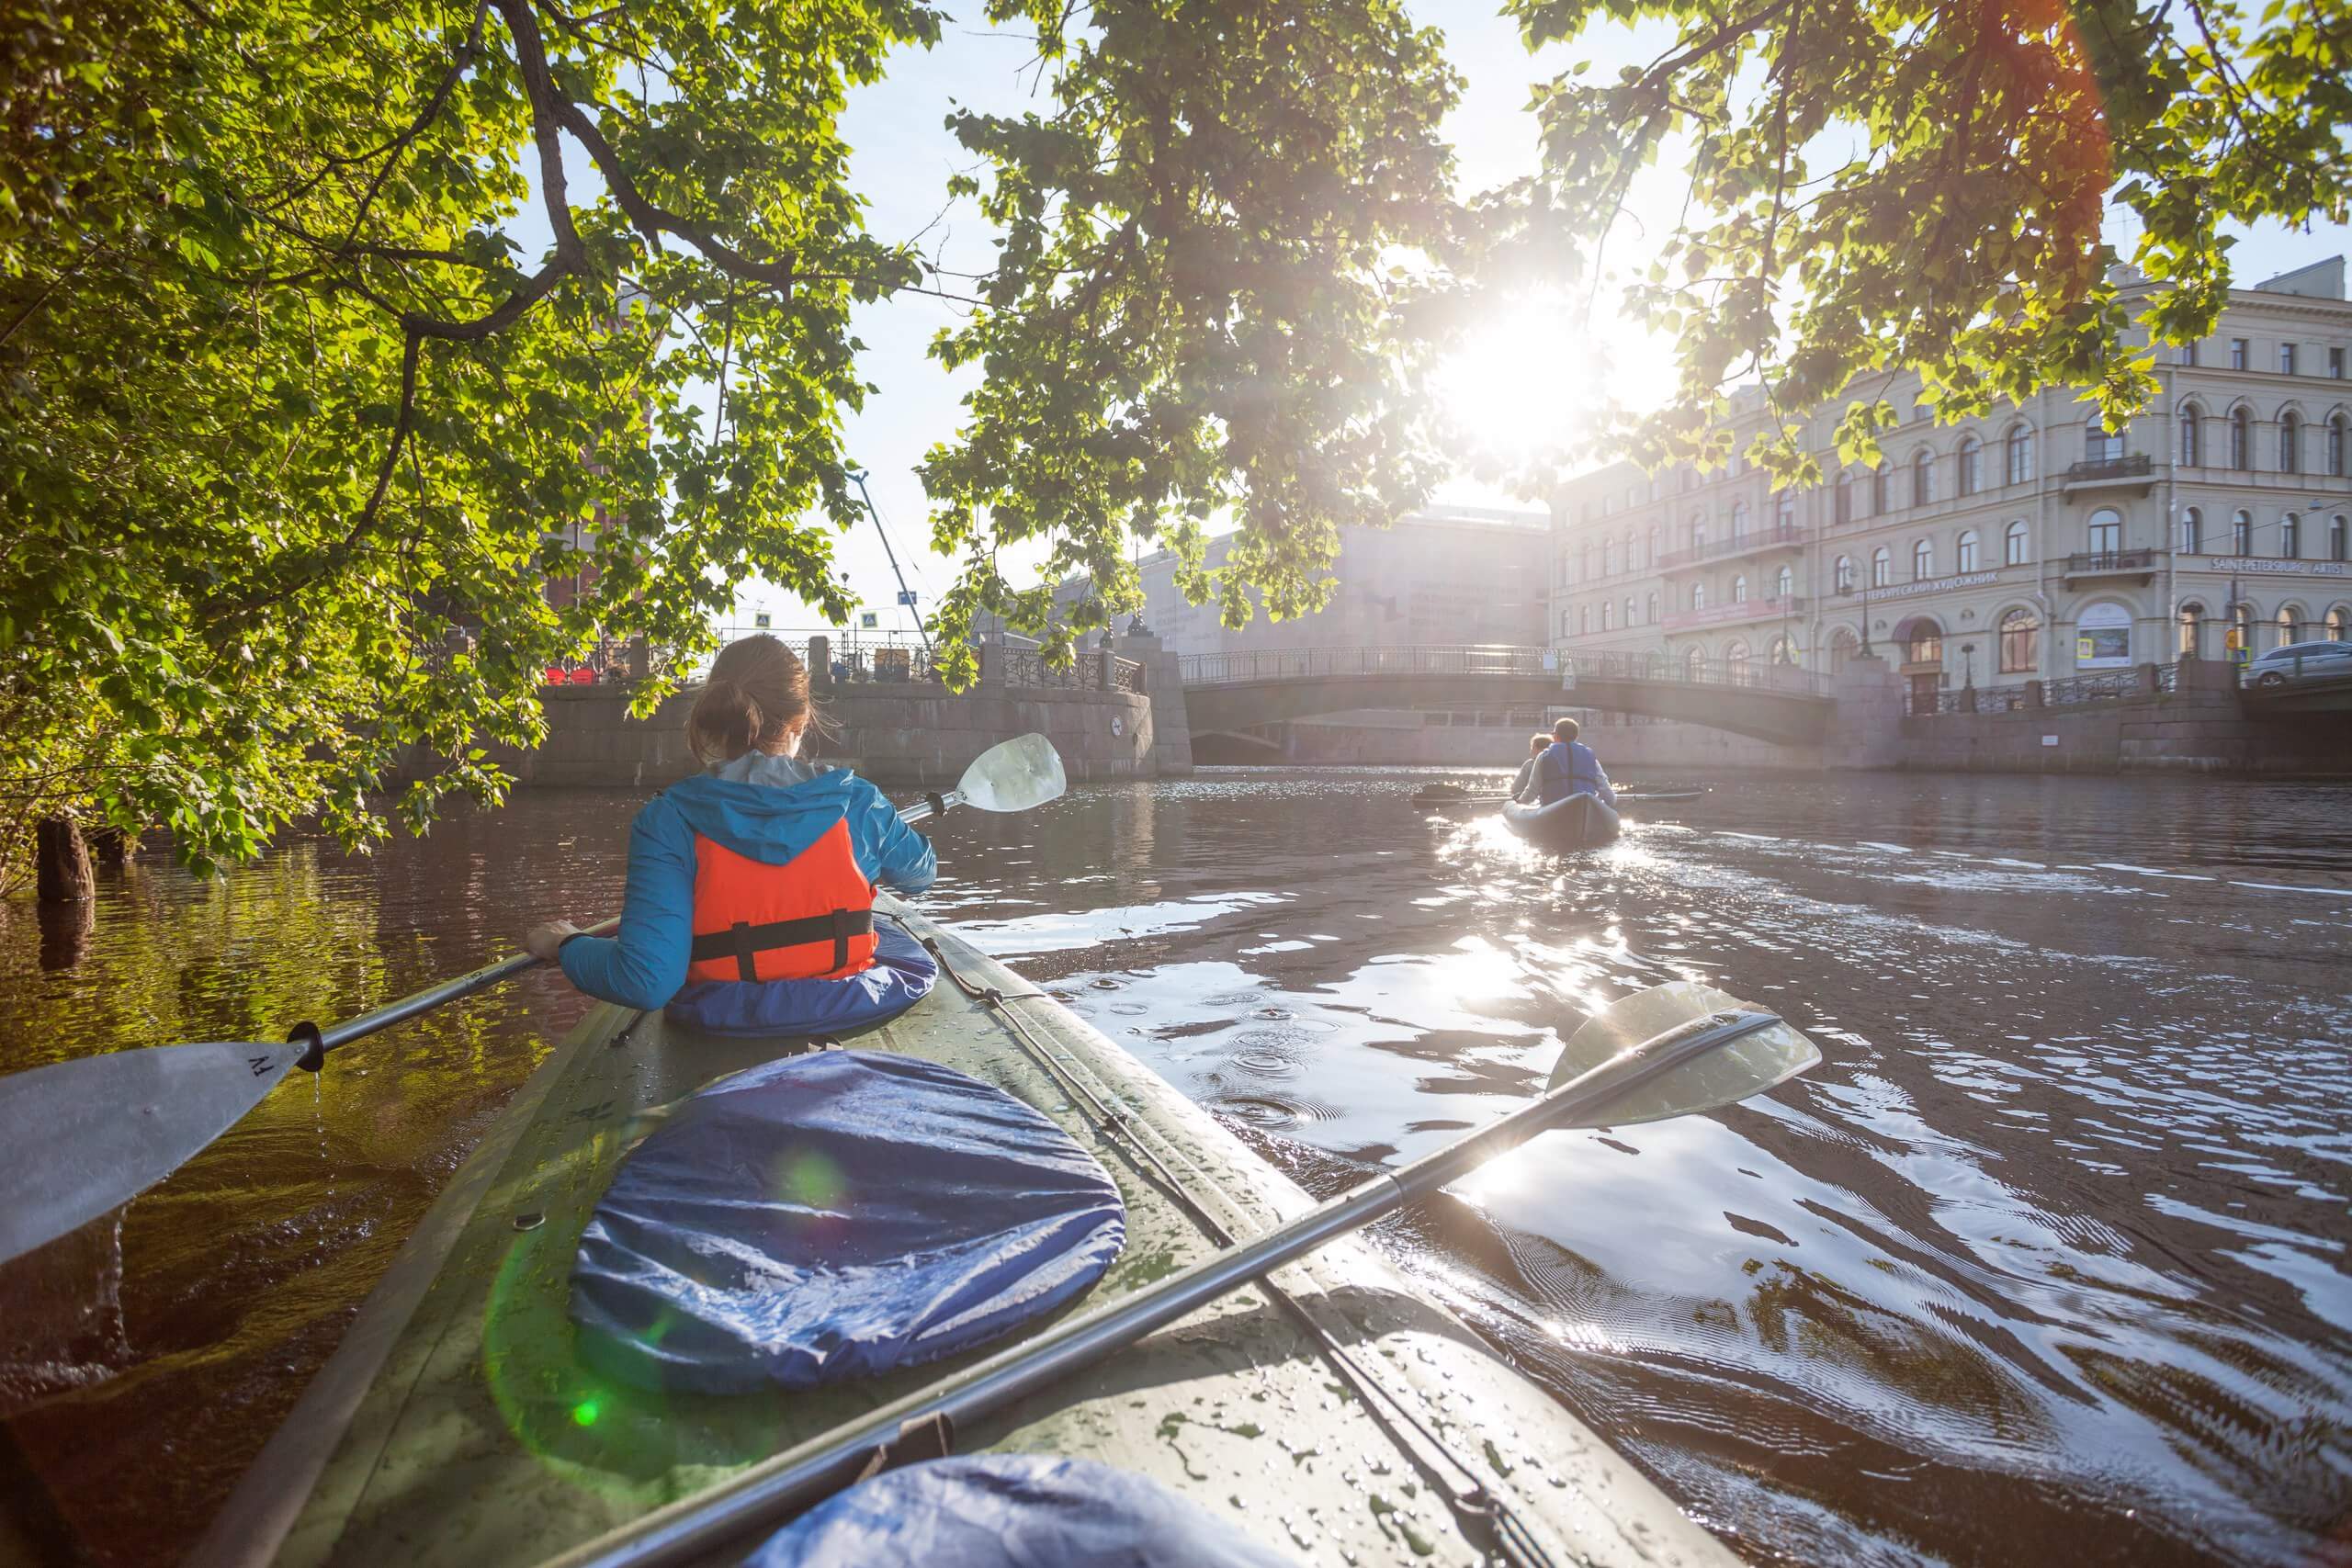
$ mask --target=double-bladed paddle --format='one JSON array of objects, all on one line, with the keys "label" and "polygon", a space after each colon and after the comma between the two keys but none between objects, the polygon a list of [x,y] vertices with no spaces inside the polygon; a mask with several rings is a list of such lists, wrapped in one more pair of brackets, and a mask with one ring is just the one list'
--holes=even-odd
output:
[{"label": "double-bladed paddle", "polygon": [[562,1554],[545,1568],[642,1568],[710,1559],[723,1544],[781,1521],[852,1482],[871,1458],[907,1429],[944,1417],[954,1430],[1114,1353],[1235,1289],[1447,1184],[1547,1128],[1624,1125],[1718,1108],[1769,1089],[1820,1062],[1822,1054],[1807,1037],[1775,1015],[1695,982],[1675,982],[1635,994],[1591,1018],[1569,1039],[1542,1096],[1435,1152],[1378,1175],[1288,1223],[1088,1314],[1068,1318],[1035,1337],[910,1395]]},{"label": "double-bladed paddle", "polygon": [[[5,1262],[97,1218],[166,1177],[245,1116],[294,1068],[320,1069],[327,1052],[518,976],[542,962],[526,952],[332,1026],[298,1023],[285,1043],[212,1042],[135,1049],[58,1064],[0,1079],[0,1262]],[[1024,810],[1058,797],[1067,787],[1061,761],[1045,736],[1033,734],[1001,743],[977,757],[949,795],[933,795],[899,813],[910,824],[962,804],[998,813]],[[619,924],[616,918],[586,929],[585,934],[606,934]]]}]

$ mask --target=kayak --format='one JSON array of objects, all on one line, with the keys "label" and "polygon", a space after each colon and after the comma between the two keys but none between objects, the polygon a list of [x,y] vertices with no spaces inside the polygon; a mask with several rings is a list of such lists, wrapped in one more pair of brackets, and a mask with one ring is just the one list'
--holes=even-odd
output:
[{"label": "kayak", "polygon": [[1543,807],[1507,801],[1502,811],[1504,824],[1516,835],[1535,847],[1556,853],[1606,845],[1618,836],[1621,823],[1620,815],[1592,794],[1578,792]]},{"label": "kayak", "polygon": [[1702,798],[1708,791],[1704,789],[1672,791],[1618,792],[1618,804],[1675,802]]},{"label": "kayak", "polygon": [[[598,1375],[580,1355],[568,1302],[582,1231],[624,1155],[662,1123],[666,1109],[716,1079],[818,1048],[812,1041],[694,1035],[653,1013],[601,1006],[561,1043],[445,1190],[188,1560],[197,1568],[243,1564],[510,1564],[592,1558],[658,1508],[674,1510],[759,1463],[933,1384],[1001,1344],[857,1381],[749,1393],[644,1393]],[[1072,1455],[1147,1477],[1271,1549],[1310,1562],[1465,1563],[1495,1561],[1488,1529],[1538,1549],[1506,1561],[1730,1564],[1733,1556],[1627,1461],[1424,1292],[1353,1238],[1340,1240],[953,1435],[956,1453]],[[947,976],[914,1009],[846,1043],[952,1067],[1026,1102],[1101,1160],[1125,1203],[1125,1247],[1074,1311],[1115,1300],[1312,1207],[1306,1195],[1222,1125],[1052,998],[950,932],[885,897],[876,908],[931,946]],[[768,1531],[757,1530],[695,1561],[737,1563]]]}]

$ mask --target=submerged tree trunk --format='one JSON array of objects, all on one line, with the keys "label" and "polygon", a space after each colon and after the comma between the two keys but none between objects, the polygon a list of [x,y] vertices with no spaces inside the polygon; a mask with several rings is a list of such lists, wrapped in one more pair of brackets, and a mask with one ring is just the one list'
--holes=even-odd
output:
[{"label": "submerged tree trunk", "polygon": [[37,896],[40,903],[69,903],[90,900],[93,893],[93,876],[89,854],[77,822],[70,818],[49,818],[36,824]]}]

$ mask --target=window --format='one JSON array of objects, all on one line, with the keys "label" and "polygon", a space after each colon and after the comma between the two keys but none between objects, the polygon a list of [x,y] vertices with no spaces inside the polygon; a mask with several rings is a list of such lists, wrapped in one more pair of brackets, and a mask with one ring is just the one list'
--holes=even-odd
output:
[{"label": "window", "polygon": [[1704,664],[1703,654],[1701,648],[1694,646],[1686,650],[1683,660],[1685,680],[1695,682],[1701,679]]},{"label": "window", "polygon": [[1623,570],[1629,572],[1636,569],[1637,562],[1635,551],[1636,544],[1635,536],[1629,530],[1623,538],[1621,558]]},{"label": "window", "polygon": [[1905,640],[1905,662],[1911,664],[1939,664],[1942,661],[1941,627],[1934,619],[1923,618],[1912,625]]},{"label": "window", "polygon": [[2252,606],[2241,601],[2231,608],[2232,627],[2235,639],[2235,649],[2241,661],[2251,650],[2251,625]]},{"label": "window", "polygon": [[2229,465],[2233,469],[2246,470],[2251,468],[2251,431],[2249,412],[2242,406],[2233,411],[2230,418]]},{"label": "window", "polygon": [[1695,612],[1703,610],[1706,606],[1706,596],[1704,583],[1695,582],[1690,587],[1690,609]]},{"label": "window", "polygon": [[2275,647],[2284,648],[2298,640],[2298,627],[2301,618],[2300,608],[2290,605],[2282,605],[2277,613],[2274,624]]},{"label": "window", "polygon": [[2003,560],[2005,567],[2026,564],[2029,558],[2029,526],[2021,520],[2011,522],[2005,532]]},{"label": "window", "polygon": [[2249,367],[2249,344],[2246,338],[2232,338],[2230,348],[2230,367],[2233,370],[2246,370]]},{"label": "window", "polygon": [[1891,471],[1888,463],[1883,460],[1871,475],[1871,512],[1873,516],[1883,515],[1890,509],[1891,485]]},{"label": "window", "polygon": [[2341,607],[2335,607],[2328,612],[2324,624],[2323,634],[2326,640],[2339,642],[2347,640],[2347,630],[2346,611]]},{"label": "window", "polygon": [[1854,563],[1850,557],[1842,555],[1836,558],[1833,580],[1836,592],[1848,593],[1853,592],[1855,577]]},{"label": "window", "polygon": [[1777,493],[1775,500],[1775,530],[1783,535],[1793,530],[1795,524],[1793,493],[1784,488]]},{"label": "window", "polygon": [[2033,673],[2038,670],[2040,622],[2034,611],[2020,607],[2006,611],[1998,621],[1998,647],[1999,671],[2003,673]]},{"label": "window", "polygon": [[1578,614],[1578,635],[1588,635],[1590,631],[1591,614],[1589,605],[1579,607]]},{"label": "window", "polygon": [[1660,539],[1660,530],[1657,525],[1654,524],[1648,527],[1645,540],[1644,562],[1645,567],[1655,566],[1658,553],[1658,547]]},{"label": "window", "polygon": [[2130,666],[2132,619],[2130,611],[2119,604],[2107,603],[2087,606],[2080,612],[2076,625],[2075,664],[2079,669],[2109,669]]},{"label": "window", "polygon": [[2007,484],[2014,485],[2028,482],[2033,478],[2033,456],[2032,433],[2029,426],[2021,423],[2009,430],[2005,443]]},{"label": "window", "polygon": [[1892,581],[1891,551],[1883,545],[1874,550],[1871,558],[1871,587],[1884,587],[1890,585]]},{"label": "window", "polygon": [[2345,416],[2338,414],[2330,417],[2325,430],[2324,444],[2324,471],[2331,476],[2341,477],[2346,474],[2346,429]]},{"label": "window", "polygon": [[1589,540],[1582,545],[1579,560],[1579,581],[1589,581],[1594,578],[1595,553],[1593,544]]},{"label": "window", "polygon": [[2234,556],[2243,557],[2250,554],[2251,539],[2251,522],[2250,513],[2240,510],[2233,517],[2231,537],[2231,553]]},{"label": "window", "polygon": [[1833,673],[1842,670],[1849,660],[1859,656],[1860,645],[1855,633],[1849,628],[1839,627],[1832,636],[1830,647],[1830,666]]},{"label": "window", "polygon": [[2195,508],[2188,508],[2181,516],[2178,549],[2180,553],[2192,555],[2202,554],[2201,513]]},{"label": "window", "polygon": [[2185,658],[2200,657],[2200,629],[2204,613],[2202,604],[2193,601],[2183,604],[2178,612],[2177,647],[2178,655]]},{"label": "window", "polygon": [[1735,640],[1725,648],[1724,657],[1728,671],[1736,678],[1745,675],[1750,658],[1748,646],[1742,640]]},{"label": "window", "polygon": [[1918,506],[1932,502],[1935,499],[1933,457],[1930,452],[1923,450],[1916,455],[1913,464],[1913,480],[1912,505]]},{"label": "window", "polygon": [[1604,577],[1613,575],[1618,570],[1614,541],[1604,539],[1601,548],[1601,570]]},{"label": "window", "polygon": [[1615,504],[1615,500],[1613,496],[1608,496],[1603,498],[1602,513],[1605,516],[1613,514]]},{"label": "window", "polygon": [[2175,351],[2175,364],[2187,367],[2196,367],[2199,363],[2199,343],[2193,340],[2177,347]]},{"label": "window", "polygon": [[1629,628],[1638,625],[1635,601],[1629,595],[1623,603],[1623,624]]},{"label": "window", "polygon": [[1689,527],[1689,537],[1690,550],[1694,558],[1704,551],[1707,542],[1707,531],[1703,518],[1694,518]]},{"label": "window", "polygon": [[1973,530],[1963,531],[1958,541],[1955,571],[1962,574],[1973,573],[1978,570],[1978,534]]},{"label": "window", "polygon": [[1566,637],[1573,635],[1573,611],[1564,607],[1561,613],[1559,632],[1561,637]]},{"label": "window", "polygon": [[1645,623],[1654,625],[1659,620],[1659,596],[1655,591],[1646,595],[1645,605]]},{"label": "window", "polygon": [[1853,522],[1852,475],[1842,471],[1836,480],[1834,501],[1834,519],[1837,524],[1843,525]]},{"label": "window", "polygon": [[2181,466],[2192,468],[2201,467],[2201,433],[2202,412],[2197,404],[2189,403],[2182,406],[2178,417],[2178,462]]},{"label": "window", "polygon": [[1744,574],[1735,575],[1731,584],[1730,600],[1735,604],[1747,603],[1748,596],[1748,581]]},{"label": "window", "polygon": [[2346,350],[2341,347],[2330,347],[2328,351],[2328,378],[2342,380],[2345,377]]},{"label": "window", "polygon": [[2282,343],[2278,347],[2278,369],[2280,374],[2290,376],[2297,375],[2297,344],[2290,343]]},{"label": "window", "polygon": [[2279,558],[2283,559],[2295,559],[2301,557],[2301,526],[2299,514],[2289,513],[2281,519]]},{"label": "window", "polygon": [[2086,424],[2085,453],[2086,460],[2094,463],[2110,463],[2120,459],[2124,455],[2123,438],[2120,433],[2109,430],[2104,420],[2096,419]]},{"label": "window", "polygon": [[1731,512],[1731,539],[1736,547],[1745,539],[1748,530],[1748,513],[1744,502],[1735,501]]},{"label": "window", "polygon": [[2328,529],[2327,558],[2333,561],[2343,561],[2346,559],[2347,536],[2347,520],[2342,513],[2332,517]]},{"label": "window", "polygon": [[1769,659],[1770,663],[1777,666],[1793,666],[1796,661],[1793,646],[1785,635],[1775,638],[1770,649]]},{"label": "window", "polygon": [[1958,492],[1964,496],[1976,493],[1983,488],[1982,443],[1972,434],[1962,440],[1958,455]]},{"label": "window", "polygon": [[2119,513],[2109,509],[2101,509],[2092,514],[2087,525],[2087,547],[2094,556],[2112,559],[2120,549],[2121,521]]},{"label": "window", "polygon": [[1604,600],[1600,606],[1600,629],[1605,633],[1613,629],[1613,607],[1611,602]]},{"label": "window", "polygon": [[2278,471],[2290,474],[2300,472],[2301,423],[2299,417],[2290,411],[2280,413],[2278,424]]},{"label": "window", "polygon": [[1775,577],[1773,597],[1777,601],[1788,601],[1792,595],[1792,571],[1789,566],[1783,565],[1779,570]]},{"label": "window", "polygon": [[1923,539],[1915,542],[1911,560],[1912,581],[1918,581],[1928,580],[1934,576],[1932,546],[1928,540]]}]

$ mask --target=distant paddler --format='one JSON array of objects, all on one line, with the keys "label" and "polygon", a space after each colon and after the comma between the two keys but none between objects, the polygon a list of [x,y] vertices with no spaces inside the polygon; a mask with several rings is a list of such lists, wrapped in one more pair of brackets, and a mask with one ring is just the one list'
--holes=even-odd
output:
[{"label": "distant paddler", "polygon": [[720,653],[685,725],[689,749],[707,771],[663,790],[639,813],[630,829],[625,903],[616,937],[584,935],[565,919],[537,926],[525,939],[531,953],[557,962],[574,987],[604,1000],[639,1010],[668,1008],[671,1019],[708,1033],[768,1035],[853,1027],[894,1016],[929,992],[936,965],[917,942],[894,925],[878,928],[873,911],[876,883],[912,894],[930,886],[937,872],[933,851],[871,783],[847,771],[818,769],[798,755],[811,730],[821,727],[804,662],[775,637],[760,635],[733,643]]},{"label": "distant paddler", "polygon": [[1529,800],[1531,788],[1534,784],[1539,759],[1553,742],[1553,736],[1539,732],[1531,736],[1529,755],[1521,764],[1510,790],[1509,798],[1515,801]]},{"label": "distant paddler", "polygon": [[1533,761],[1536,804],[1545,806],[1577,794],[1591,794],[1603,805],[1614,807],[1617,797],[1595,752],[1577,739],[1581,728],[1574,718],[1563,717],[1554,727],[1552,742]]}]

